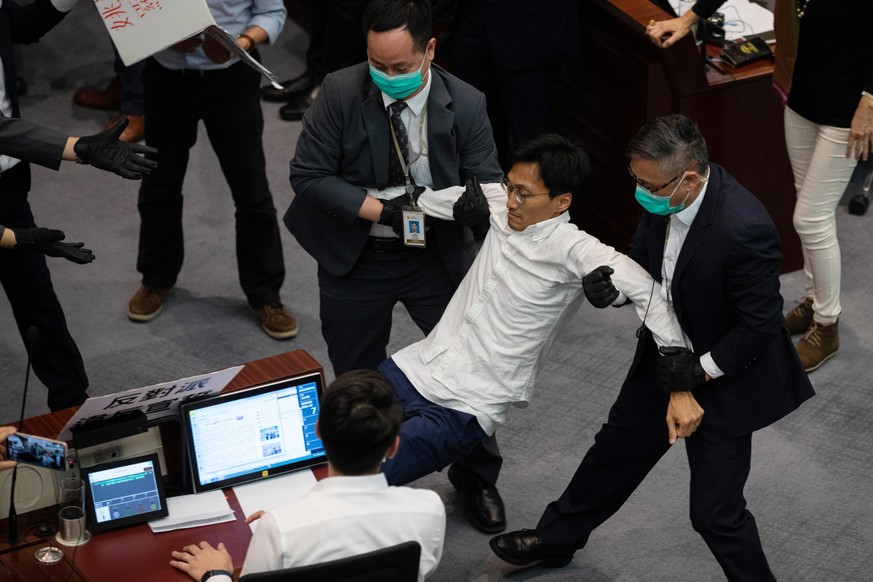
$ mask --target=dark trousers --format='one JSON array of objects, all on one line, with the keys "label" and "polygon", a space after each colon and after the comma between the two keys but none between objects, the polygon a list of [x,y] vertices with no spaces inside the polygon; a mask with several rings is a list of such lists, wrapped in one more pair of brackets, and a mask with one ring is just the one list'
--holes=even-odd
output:
[{"label": "dark trousers", "polygon": [[[487,98],[487,110],[501,167],[508,171],[509,154],[529,138],[555,130],[552,114],[552,102],[560,81],[560,60],[556,59],[551,65],[525,70],[509,70],[499,65],[493,55],[486,30],[489,25],[489,2],[481,0],[462,3],[451,39],[452,63],[452,72],[484,93]],[[506,38],[504,42],[538,42],[536,38],[524,39]]]},{"label": "dark trousers", "polygon": [[279,300],[279,291],[285,275],[281,243],[275,209],[267,181],[262,137],[263,126],[258,73],[240,62],[221,71],[208,71],[202,76],[169,70],[150,59],[143,73],[147,145],[158,148],[159,167],[143,179],[138,201],[141,223],[137,268],[143,275],[143,284],[152,287],[166,289],[175,285],[184,257],[182,222],[183,195],[182,190],[190,149],[196,143],[198,122],[203,119],[210,142],[229,186],[236,210],[236,251],[240,283],[251,307],[260,307]]},{"label": "dark trousers", "polygon": [[[626,380],[605,424],[595,437],[595,443],[588,451],[567,488],[559,499],[549,504],[536,528],[538,535],[551,544],[577,549],[584,547],[591,532],[619,509],[649,472],[670,447],[665,419],[668,397],[659,390],[654,365],[654,347],[648,350],[634,376]],[[775,581],[763,551],[754,518],[747,509],[743,489],[749,473],[751,457],[751,434],[729,441],[711,444],[698,433],[684,440],[691,474],[690,511],[692,526],[702,536],[730,581]]]},{"label": "dark trousers", "polygon": [[143,60],[128,66],[124,64],[119,55],[117,50],[113,49],[115,54],[114,63],[114,70],[122,85],[122,101],[120,109],[121,113],[134,116],[144,116],[143,92],[142,73],[147,61]]},{"label": "dark trousers", "polygon": [[393,385],[403,407],[403,422],[400,429],[400,446],[395,457],[383,463],[382,468],[390,485],[402,485],[434,472],[441,470],[464,455],[471,453],[486,436],[476,418],[470,414],[450,409],[430,402],[419,393],[391,358],[379,365],[379,370]]},{"label": "dark trousers", "polygon": [[[49,390],[48,407],[54,411],[81,404],[86,400],[88,381],[81,355],[68,329],[63,311],[55,293],[44,255],[38,251],[0,250],[0,280],[8,298],[20,333],[31,356],[34,373]],[[28,169],[26,163],[20,163],[0,176],[0,223],[8,227],[26,228],[36,226],[27,199]],[[40,331],[32,352],[26,338],[28,329],[33,325]],[[21,364],[22,380],[25,366],[23,360]]]},{"label": "dark trousers", "polygon": [[[377,369],[387,357],[386,349],[390,336],[394,306],[398,302],[402,303],[416,324],[426,336],[440,319],[456,287],[439,256],[435,237],[429,233],[427,247],[386,254],[365,249],[353,269],[346,276],[337,277],[319,267],[320,314],[323,334],[334,371],[337,376],[352,369]],[[458,460],[457,464],[491,484],[496,484],[502,462],[496,438],[488,437],[468,455]]]},{"label": "dark trousers", "polygon": [[306,54],[307,70],[319,83],[327,74],[358,63],[366,59],[366,50],[361,28],[364,10],[367,4],[366,0],[309,0],[308,7],[310,18],[310,39]]}]

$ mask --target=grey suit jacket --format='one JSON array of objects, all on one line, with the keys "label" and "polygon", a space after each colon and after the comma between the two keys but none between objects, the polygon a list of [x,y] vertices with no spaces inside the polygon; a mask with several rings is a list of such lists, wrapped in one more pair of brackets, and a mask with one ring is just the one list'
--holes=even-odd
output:
[{"label": "grey suit jacket", "polygon": [[58,170],[61,164],[63,152],[68,136],[54,130],[35,124],[23,119],[6,117],[0,114],[0,154],[16,158],[52,169]]},{"label": "grey suit jacket", "polygon": [[[12,44],[29,44],[35,42],[63,19],[66,13],[56,10],[49,0],[37,0],[29,4],[19,5],[13,0],[4,0],[0,9],[0,50],[6,75],[4,84],[6,92],[13,101],[13,108],[17,100],[14,73],[14,65],[12,61],[13,49]],[[55,131],[15,117],[6,117],[0,114],[0,154],[9,156],[57,170],[60,165],[67,136]]]},{"label": "grey suit jacket", "polygon": [[[317,260],[320,266],[335,276],[343,276],[351,270],[363,250],[372,223],[356,216],[367,194],[365,188],[385,189],[388,185],[389,125],[381,94],[369,78],[368,64],[364,62],[329,75],[324,79],[318,97],[303,118],[303,127],[290,168],[290,180],[295,196],[283,220],[303,248]],[[432,83],[428,100],[427,138],[431,172],[435,190],[461,184],[474,175],[484,182],[496,182],[501,175],[483,93],[436,66],[431,64]],[[475,257],[471,230],[456,223],[428,218],[434,228],[440,256],[456,283],[460,282]]]}]

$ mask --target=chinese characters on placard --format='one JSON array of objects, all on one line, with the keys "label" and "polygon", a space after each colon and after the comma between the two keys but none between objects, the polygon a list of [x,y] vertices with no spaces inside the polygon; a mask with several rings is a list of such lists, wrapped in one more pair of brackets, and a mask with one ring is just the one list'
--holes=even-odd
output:
[{"label": "chinese characters on placard", "polygon": [[137,410],[141,411],[151,418],[161,417],[174,412],[184,402],[203,398],[220,393],[243,367],[238,366],[212,373],[130,390],[111,395],[90,398],[84,403],[67,424],[60,436],[60,440],[68,440],[72,435],[71,430],[88,423],[102,421],[123,416]]},{"label": "chinese characters on placard", "polygon": [[95,4],[102,17],[107,23],[107,27],[111,30],[116,30],[135,26],[137,20],[146,17],[149,13],[154,12],[161,11],[162,7],[160,1],[156,0],[95,0]]}]

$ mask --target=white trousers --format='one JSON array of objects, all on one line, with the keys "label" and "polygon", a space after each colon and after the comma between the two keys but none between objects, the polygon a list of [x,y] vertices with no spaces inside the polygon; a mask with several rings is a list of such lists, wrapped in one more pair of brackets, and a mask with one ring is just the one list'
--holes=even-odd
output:
[{"label": "white trousers", "polygon": [[837,321],[841,311],[840,300],[841,256],[837,236],[835,211],[856,166],[855,157],[845,158],[849,129],[814,124],[786,106],[784,117],[784,124],[787,149],[794,175],[797,198],[793,219],[793,224],[802,244],[806,295],[813,299],[814,320],[823,325],[830,325]]}]

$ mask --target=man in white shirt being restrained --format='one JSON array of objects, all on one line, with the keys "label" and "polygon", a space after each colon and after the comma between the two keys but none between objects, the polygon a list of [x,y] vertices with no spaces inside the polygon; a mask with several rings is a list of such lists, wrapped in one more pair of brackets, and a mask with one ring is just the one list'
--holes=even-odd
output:
[{"label": "man in white shirt being restrained", "polygon": [[[481,212],[483,220],[490,212],[490,230],[476,259],[454,295],[439,323],[426,338],[399,351],[378,368],[396,388],[404,407],[404,422],[400,431],[402,448],[382,466],[390,484],[404,484],[447,466],[506,421],[510,406],[525,407],[532,395],[537,374],[558,331],[580,305],[583,289],[610,275],[615,287],[635,304],[637,312],[660,346],[685,346],[675,314],[661,297],[660,287],[639,264],[571,224],[567,212],[574,196],[580,196],[590,171],[588,157],[580,146],[554,134],[530,139],[515,152],[512,168],[499,184],[469,185],[460,200],[456,191],[427,189],[417,201],[427,215],[443,219]],[[668,421],[683,437],[692,434],[703,416],[698,407],[690,406],[681,410],[671,407],[667,412]],[[450,467],[448,477],[459,491],[466,491],[463,474]]]}]

